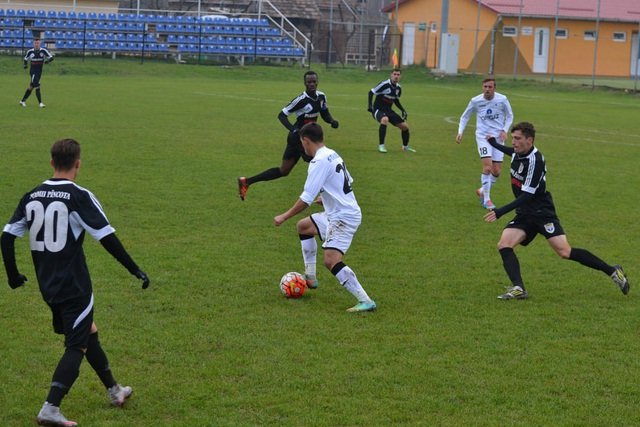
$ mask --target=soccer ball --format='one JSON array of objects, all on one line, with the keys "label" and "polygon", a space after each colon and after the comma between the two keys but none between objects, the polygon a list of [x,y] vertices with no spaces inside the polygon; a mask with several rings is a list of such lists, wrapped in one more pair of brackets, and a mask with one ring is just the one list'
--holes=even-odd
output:
[{"label": "soccer ball", "polygon": [[280,290],[285,297],[290,298],[297,298],[301,297],[304,293],[306,289],[306,279],[300,274],[296,272],[290,272],[285,274],[282,278],[280,282]]}]

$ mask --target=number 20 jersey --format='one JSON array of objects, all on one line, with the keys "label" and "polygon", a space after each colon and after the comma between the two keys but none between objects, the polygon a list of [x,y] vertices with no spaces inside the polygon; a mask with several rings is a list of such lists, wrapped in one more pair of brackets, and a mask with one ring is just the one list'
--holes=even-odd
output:
[{"label": "number 20 jersey", "polygon": [[92,193],[69,180],[51,178],[23,196],[11,219],[2,231],[21,237],[28,231],[31,252],[41,292],[44,300],[51,304],[58,303],[92,293],[92,286],[82,246],[86,230],[94,239],[99,240],[115,231],[109,222],[99,202]]}]

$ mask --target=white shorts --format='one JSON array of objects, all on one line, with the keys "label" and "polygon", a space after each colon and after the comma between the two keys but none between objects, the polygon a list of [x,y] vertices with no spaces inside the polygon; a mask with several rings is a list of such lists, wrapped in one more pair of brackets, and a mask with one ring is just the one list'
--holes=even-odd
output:
[{"label": "white shorts", "polygon": [[[497,162],[503,162],[504,153],[492,147],[486,139],[486,135],[482,137],[476,136],[476,140],[478,149],[479,157],[484,158],[491,157],[492,161]],[[495,139],[502,145],[504,145],[504,141],[503,141],[498,137]]]},{"label": "white shorts", "polygon": [[332,249],[337,250],[345,255],[350,246],[354,236],[360,224],[360,221],[354,222],[348,222],[341,220],[330,222],[325,212],[319,212],[311,215],[310,217],[317,229],[320,238],[323,242],[322,247],[325,249]]}]

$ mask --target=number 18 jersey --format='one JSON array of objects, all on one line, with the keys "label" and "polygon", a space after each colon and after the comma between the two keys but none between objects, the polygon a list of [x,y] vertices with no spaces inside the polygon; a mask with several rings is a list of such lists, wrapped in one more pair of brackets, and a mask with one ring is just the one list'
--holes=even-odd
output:
[{"label": "number 18 jersey", "polygon": [[99,240],[115,231],[109,222],[99,202],[91,192],[66,179],[57,179],[51,178],[23,196],[11,219],[2,231],[21,237],[28,231],[31,252],[41,293],[45,301],[51,304],[58,303],[92,293],[91,281],[82,246],[86,230],[94,239]]}]

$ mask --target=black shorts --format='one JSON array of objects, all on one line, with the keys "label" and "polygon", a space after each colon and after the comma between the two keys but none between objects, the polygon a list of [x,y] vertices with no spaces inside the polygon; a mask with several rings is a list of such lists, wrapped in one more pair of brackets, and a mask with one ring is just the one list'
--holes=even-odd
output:
[{"label": "black shorts", "polygon": [[58,304],[49,304],[52,314],[52,321],[54,332],[65,336],[65,348],[87,348],[92,324],[93,324],[93,294],[66,301]]},{"label": "black shorts", "polygon": [[396,126],[404,121],[401,116],[391,109],[387,110],[378,109],[373,111],[373,118],[379,123],[383,117],[386,116],[388,117],[389,121],[392,125]]},{"label": "black shorts", "polygon": [[41,72],[31,73],[31,80],[30,85],[34,88],[39,88],[40,86],[40,84]]},{"label": "black shorts", "polygon": [[516,228],[524,231],[526,235],[525,240],[520,244],[526,246],[539,234],[543,235],[546,239],[557,236],[564,235],[565,233],[560,223],[558,218],[554,216],[550,217],[544,217],[529,215],[516,215],[516,217],[507,224],[504,228]]},{"label": "black shorts", "polygon": [[296,162],[302,157],[305,162],[309,162],[313,159],[305,153],[300,139],[299,132],[289,132],[287,139],[287,145],[283,154],[283,160],[293,160]]}]

